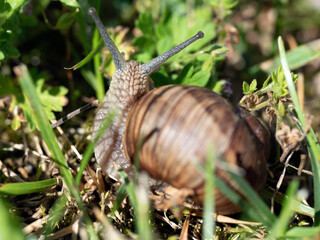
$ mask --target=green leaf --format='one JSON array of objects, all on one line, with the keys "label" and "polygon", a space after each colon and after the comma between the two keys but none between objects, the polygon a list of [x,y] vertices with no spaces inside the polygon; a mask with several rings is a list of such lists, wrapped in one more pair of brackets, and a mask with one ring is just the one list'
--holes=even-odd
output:
[{"label": "green leaf", "polygon": [[10,12],[8,13],[7,18],[11,17],[12,14],[18,10],[27,2],[29,1],[27,0],[8,0],[6,1],[10,4],[11,8]]},{"label": "green leaf", "polygon": [[224,80],[220,80],[218,81],[214,84],[213,90],[212,88],[213,91],[218,93],[220,94],[225,93],[222,91],[226,89],[224,89],[226,83],[227,85],[228,81]]},{"label": "green leaf", "polygon": [[74,18],[73,14],[70,13],[66,13],[62,15],[58,20],[56,26],[58,29],[63,30],[68,29],[73,23],[74,22]]},{"label": "green leaf", "polygon": [[10,38],[10,36],[13,34],[9,31],[5,31],[0,29],[0,45],[1,43],[0,47],[1,46],[6,43],[7,43]]},{"label": "green leaf", "polygon": [[15,13],[10,16],[12,17],[9,17],[3,25],[3,28],[7,30],[14,30],[12,31],[16,30],[16,29],[19,25],[19,17],[17,13]]},{"label": "green leaf", "polygon": [[[311,42],[304,44],[301,45],[294,49],[287,52],[287,58],[288,64],[290,69],[293,70],[297,69],[307,64],[313,60],[319,57],[320,57],[320,39],[318,39]],[[280,59],[281,58],[277,57],[275,58],[267,61],[260,64],[259,63],[259,68],[266,72],[271,72],[276,70],[280,64]],[[253,66],[252,69],[256,68],[258,66]]]},{"label": "green leaf", "polygon": [[19,119],[16,117],[14,117],[10,124],[12,129],[15,131],[19,129],[21,127],[21,123]]},{"label": "green leaf", "polygon": [[250,94],[250,87],[248,83],[244,81],[243,84],[242,88],[243,86],[243,93],[246,94]]},{"label": "green leaf", "polygon": [[[168,67],[166,68],[167,72],[176,71],[178,66],[185,66],[186,64],[193,63],[193,65],[198,67],[200,65],[197,58],[191,55],[196,51],[203,50],[204,45],[208,44],[213,39],[216,34],[215,29],[215,24],[210,21],[212,18],[212,12],[206,5],[201,7],[197,7],[194,12],[194,21],[192,25],[190,25],[190,19],[188,18],[186,13],[167,13],[166,17],[159,23],[155,22],[150,13],[141,13],[138,20],[135,22],[136,27],[140,28],[143,33],[143,36],[138,37],[133,40],[133,44],[139,47],[139,52],[133,56],[140,62],[146,62],[152,59],[156,52],[160,54],[181,43],[196,33],[200,28],[205,34],[204,38],[190,45],[180,53],[175,55],[170,58],[170,62],[167,63]],[[213,60],[209,63],[210,73],[211,74]],[[206,54],[206,61],[211,54]]]},{"label": "green leaf", "polygon": [[175,81],[175,83],[179,84],[183,84],[181,83],[188,81],[187,79],[190,79],[192,76],[194,69],[193,65],[191,64],[187,64],[182,70],[179,75]]},{"label": "green leaf", "polygon": [[[280,66],[277,71],[272,72],[268,78],[264,83],[262,89],[261,87],[260,93],[265,93],[268,91],[272,91],[273,93],[273,97],[276,103],[277,101],[278,103],[278,99],[287,95],[288,94],[287,83],[285,79],[285,78],[282,67]],[[296,80],[297,76],[296,75],[293,74],[291,75],[295,77]],[[270,84],[269,81],[271,77],[272,81]]]},{"label": "green leaf", "polygon": [[4,53],[1,51],[0,52],[0,61],[4,59],[5,57]]},{"label": "green leaf", "polygon": [[12,206],[7,203],[4,199],[0,197],[0,239],[4,239],[2,240],[8,239],[21,240],[26,239],[22,231],[22,226],[18,221],[15,215],[16,215],[14,210]]},{"label": "green leaf", "polygon": [[203,71],[212,72],[214,70],[215,62],[215,56],[213,56],[210,54],[201,54],[206,57],[206,61],[205,59],[201,60],[205,62],[202,65],[201,70]]},{"label": "green leaf", "polygon": [[172,84],[176,84],[175,80],[170,76],[167,75],[165,71],[160,71],[162,72],[155,72],[151,74],[151,78],[154,82],[155,87],[157,87]]},{"label": "green leaf", "polygon": [[277,83],[276,84],[278,83],[277,71],[274,72],[273,73],[272,71],[271,76],[273,83]]},{"label": "green leaf", "polygon": [[264,82],[262,88],[260,89],[265,89],[268,85],[271,78],[270,75]]},{"label": "green leaf", "polygon": [[171,40],[170,36],[166,36],[161,38],[157,41],[156,47],[158,56],[159,55],[160,55],[169,49],[173,47],[172,44],[172,38]]},{"label": "green leaf", "polygon": [[4,0],[0,0],[0,25],[1,27],[3,23],[7,20],[7,16],[11,9],[11,8],[10,4],[6,1]]},{"label": "green leaf", "polygon": [[79,4],[76,0],[61,0],[59,1],[70,7],[79,8],[81,8]]},{"label": "green leaf", "polygon": [[184,79],[184,82],[183,80],[182,84],[191,85],[199,86],[203,87],[207,84],[210,77],[210,73],[203,71],[198,71],[200,72],[196,72],[191,78]]},{"label": "green leaf", "polygon": [[[53,111],[62,111],[62,107],[66,105],[67,100],[65,96],[68,92],[68,89],[62,86],[51,87],[51,86],[45,84],[45,80],[43,74],[34,73],[35,77],[39,77],[36,82],[37,92],[40,98],[45,111],[46,115],[50,120],[55,118]],[[31,130],[35,129],[36,116],[34,115],[33,110],[23,94],[20,91],[19,87],[15,86],[10,78],[7,78],[0,76],[0,96],[5,96],[9,95],[13,96],[14,104],[19,106],[23,111],[25,117]],[[20,124],[18,122],[19,119],[15,119],[11,123],[11,125],[14,130],[19,128]]]},{"label": "green leaf", "polygon": [[152,16],[150,12],[146,13],[140,13],[138,20],[135,21],[135,25],[143,32],[144,36],[153,36],[154,32],[153,21]]},{"label": "green leaf", "polygon": [[68,92],[68,89],[63,86],[52,87],[44,84],[45,80],[45,79],[41,78],[36,81],[37,94],[38,93],[39,94],[41,102],[50,112],[55,111],[62,111],[62,107],[66,105],[66,100],[65,96]]},{"label": "green leaf", "polygon": [[253,93],[257,88],[257,80],[254,79],[251,83],[250,86],[250,93]]},{"label": "green leaf", "polygon": [[0,188],[0,195],[20,195],[33,193],[42,191],[57,185],[57,180],[56,178],[52,178],[46,180],[30,182],[16,183],[10,183],[2,184]]},{"label": "green leaf", "polygon": [[2,46],[1,45],[1,50],[5,53],[6,57],[16,58],[20,57],[20,53],[19,50],[11,45],[11,42],[7,42],[7,43]]}]

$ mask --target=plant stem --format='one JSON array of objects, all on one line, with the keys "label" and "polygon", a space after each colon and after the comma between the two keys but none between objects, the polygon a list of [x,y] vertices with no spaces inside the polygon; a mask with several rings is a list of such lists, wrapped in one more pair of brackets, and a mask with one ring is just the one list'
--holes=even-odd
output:
[{"label": "plant stem", "polygon": [[[97,83],[96,92],[96,96],[101,103],[105,95],[105,88],[102,74],[99,70],[101,63],[100,58],[100,54],[96,54],[93,59],[94,64],[94,68],[96,79],[96,85]],[[97,28],[95,28],[92,41],[92,49],[95,49],[99,43],[99,32]],[[96,0],[96,5],[95,3],[96,10],[99,14],[100,6],[100,0]]]},{"label": "plant stem", "polygon": [[[314,176],[314,193],[315,215],[315,219],[314,226],[320,226],[320,167],[319,163],[320,159],[320,147],[317,139],[314,132],[311,127],[306,137],[307,139],[307,145],[310,156],[313,174]],[[290,94],[295,108],[295,111],[300,122],[298,126],[303,133],[306,127],[306,121],[303,113],[300,106],[298,98],[288,65],[286,58],[283,42],[281,36],[278,39],[278,45],[280,54],[280,58],[283,69],[287,83]]]},{"label": "plant stem", "polygon": [[255,111],[263,108],[268,106],[271,100],[269,99],[251,108],[249,108],[249,111]]}]

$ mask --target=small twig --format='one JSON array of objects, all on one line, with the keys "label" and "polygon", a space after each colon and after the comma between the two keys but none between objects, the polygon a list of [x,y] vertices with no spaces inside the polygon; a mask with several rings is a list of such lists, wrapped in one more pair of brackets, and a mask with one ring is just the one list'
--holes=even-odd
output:
[{"label": "small twig", "polygon": [[84,106],[79,108],[63,117],[64,118],[61,118],[55,122],[54,121],[51,125],[52,128],[57,128],[55,127],[59,126],[68,120],[84,111],[85,111],[93,107],[97,107],[99,103],[98,99],[93,101]]},{"label": "small twig", "polygon": [[42,147],[47,155],[47,156],[51,157],[51,153],[46,143],[43,139],[41,139],[41,143]]},{"label": "small twig", "polygon": [[276,194],[280,188],[282,184],[283,180],[285,176],[286,170],[289,165],[289,161],[291,158],[294,152],[291,152],[289,156],[287,158],[284,164],[284,168],[282,174],[281,174],[277,183],[276,188],[271,199],[271,211],[273,214],[274,210],[274,201]]},{"label": "small twig", "polygon": [[269,99],[265,101],[261,103],[260,103],[253,107],[248,109],[250,112],[253,111],[259,110],[265,107],[269,106],[269,105],[271,101],[270,99]]},{"label": "small twig", "polygon": [[[52,160],[47,156],[39,153],[39,152],[32,150],[31,150],[28,152],[32,154],[37,157],[38,157],[43,160]],[[24,146],[21,144],[11,144],[11,147],[14,149],[20,150],[24,150]]]},{"label": "small twig", "polygon": [[38,136],[36,134],[33,139],[35,144],[35,147],[37,151],[40,156],[44,154],[43,153],[42,149],[40,145],[40,141]]},{"label": "small twig", "polygon": [[181,229],[181,226],[172,221],[167,217],[166,212],[166,211],[163,212],[164,216],[163,216],[157,213],[154,214],[155,218],[157,218],[167,223],[171,228],[175,230],[177,229]]},{"label": "small twig", "polygon": [[308,160],[308,155],[306,154],[302,154],[301,156],[299,165],[298,170],[298,176],[301,176],[301,174],[305,165],[307,158]]},{"label": "small twig", "polygon": [[53,240],[55,239],[64,238],[64,236],[74,233],[78,233],[79,229],[79,220],[76,220],[73,224],[66,227],[58,231],[51,235],[49,235],[49,238]]},{"label": "small twig", "polygon": [[[301,169],[301,173],[307,174],[308,175],[313,176],[313,173],[311,171],[303,169]],[[299,167],[299,168],[296,167],[292,165],[288,164],[288,168],[289,167],[298,171],[298,175],[300,176],[299,174],[300,168],[299,170],[300,166]]]},{"label": "small twig", "polygon": [[24,131],[24,130],[23,126],[21,129],[22,137],[24,148],[24,159],[27,160],[28,160],[28,155],[29,149],[26,138]]},{"label": "small twig", "polygon": [[17,182],[26,182],[14,172],[5,166],[1,160],[0,161],[0,169],[7,178],[12,179],[13,179]]},{"label": "small twig", "polygon": [[75,154],[79,160],[82,160],[82,156],[76,148],[70,141],[60,126],[57,126],[57,129],[60,134],[69,145],[70,146],[72,150]]},{"label": "small twig", "polygon": [[29,234],[37,230],[42,228],[44,223],[48,220],[49,216],[50,215],[48,215],[44,217],[35,221],[23,228],[23,232],[26,234]]}]

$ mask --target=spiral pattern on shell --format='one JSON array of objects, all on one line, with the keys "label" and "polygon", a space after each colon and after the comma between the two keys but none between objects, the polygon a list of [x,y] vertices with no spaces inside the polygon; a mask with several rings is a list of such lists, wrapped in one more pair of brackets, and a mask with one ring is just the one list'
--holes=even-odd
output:
[{"label": "spiral pattern on shell", "polygon": [[[266,174],[266,162],[269,150],[269,133],[264,124],[245,110],[236,108],[221,96],[207,89],[194,86],[181,86],[169,85],[154,89],[142,97],[132,108],[128,115],[124,137],[124,150],[126,157],[132,161],[137,153],[139,160],[139,167],[149,173],[153,178],[162,180],[178,188],[189,188],[195,190],[194,200],[202,205],[204,194],[204,175],[199,168],[199,164],[205,164],[208,147],[212,146],[217,154],[221,156],[228,164],[235,165],[245,170],[245,177],[250,183],[254,189],[258,190],[265,184]],[[231,214],[237,212],[241,209],[236,206],[219,191],[215,188],[215,196],[216,212],[220,214]],[[235,185],[225,172],[219,166],[217,161],[216,174],[224,180],[236,190]]]}]

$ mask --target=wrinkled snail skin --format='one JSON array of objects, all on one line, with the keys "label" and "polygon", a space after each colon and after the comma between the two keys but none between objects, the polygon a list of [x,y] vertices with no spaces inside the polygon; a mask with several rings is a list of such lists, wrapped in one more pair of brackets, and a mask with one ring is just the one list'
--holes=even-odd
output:
[{"label": "wrinkled snail skin", "polygon": [[[94,150],[95,156],[102,169],[104,169],[113,179],[117,180],[119,179],[118,170],[118,166],[121,166],[125,171],[130,173],[131,166],[123,155],[123,150],[122,142],[127,115],[131,107],[138,98],[152,89],[152,82],[149,76],[140,74],[140,63],[133,61],[127,61],[123,66],[123,70],[115,70],[109,89],[102,103],[99,108],[94,120],[93,135],[94,139],[96,137],[101,127],[101,125],[108,115],[112,112],[116,114],[111,124],[97,143]],[[122,74],[123,71],[130,73],[131,74]]]},{"label": "wrinkled snail skin", "polygon": [[[96,137],[104,120],[110,113],[115,111],[116,115],[109,127],[95,146],[94,152],[97,161],[110,177],[119,180],[118,166],[121,166],[130,176],[132,172],[132,161],[138,156],[140,168],[146,171],[152,178],[165,181],[175,187],[192,189],[194,193],[193,200],[202,205],[204,194],[204,175],[201,171],[200,165],[204,165],[207,158],[208,148],[213,148],[220,161],[216,160],[216,174],[236,190],[236,185],[224,170],[228,165],[235,166],[244,170],[244,176],[257,191],[264,185],[266,176],[266,161],[269,151],[269,132],[263,123],[244,109],[235,107],[219,95],[207,89],[195,86],[171,85],[153,89],[153,82],[148,76],[154,71],[166,60],[186,47],[193,42],[203,37],[203,33],[199,31],[196,35],[147,63],[143,64],[133,61],[125,61],[105,30],[94,10],[90,8],[89,13],[93,18],[113,58],[116,68],[110,86],[94,120],[93,137]],[[215,189],[215,198],[216,212],[220,214],[230,214],[240,211],[239,207],[230,202],[219,190]],[[221,164],[222,160],[226,164]]]}]

